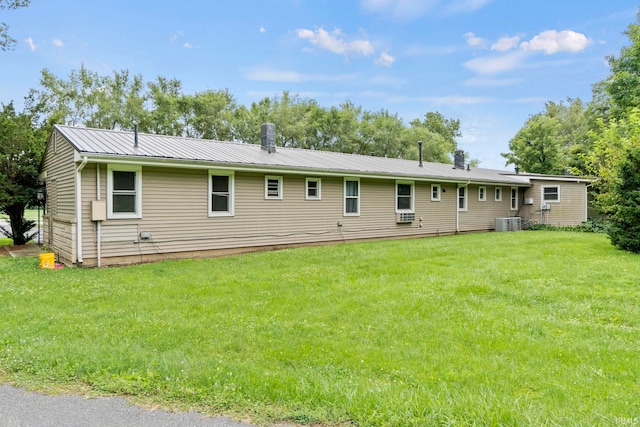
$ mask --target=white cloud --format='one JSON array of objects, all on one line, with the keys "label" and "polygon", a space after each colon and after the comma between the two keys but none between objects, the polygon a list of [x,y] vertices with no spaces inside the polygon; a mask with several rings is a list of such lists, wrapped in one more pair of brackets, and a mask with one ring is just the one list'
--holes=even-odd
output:
[{"label": "white cloud", "polygon": [[451,3],[447,8],[447,13],[465,13],[472,12],[481,8],[493,0],[458,0]]},{"label": "white cloud", "polygon": [[467,40],[467,44],[472,47],[483,48],[486,44],[486,43],[485,39],[478,37],[477,38],[473,32],[468,32],[463,35],[466,39]]},{"label": "white cloud", "polygon": [[177,31],[172,33],[169,35],[169,38],[172,43],[176,42],[179,38],[183,37],[184,35],[181,31]]},{"label": "white cloud", "polygon": [[502,37],[497,40],[491,47],[491,51],[498,51],[502,52],[513,49],[513,48],[517,47],[520,40],[520,36],[515,36],[511,37]]},{"label": "white cloud", "polygon": [[261,26],[259,30],[260,33],[264,33],[266,32],[266,28],[263,26]]},{"label": "white cloud", "polygon": [[501,87],[514,85],[519,83],[523,80],[519,78],[513,78],[505,79],[501,78],[485,77],[479,77],[477,76],[466,80],[462,83],[466,86],[473,87]]},{"label": "white cloud", "polygon": [[432,97],[424,98],[424,100],[434,105],[461,105],[484,104],[493,102],[493,99],[486,97],[460,96],[443,96],[441,97]]},{"label": "white cloud", "polygon": [[315,31],[304,29],[299,29],[296,31],[299,38],[307,40],[314,46],[327,51],[348,57],[352,55],[357,55],[370,56],[374,54],[374,49],[372,44],[367,40],[344,41],[342,32],[338,29],[330,33],[322,28],[320,28]]},{"label": "white cloud", "polygon": [[552,54],[560,52],[567,52],[576,53],[584,49],[593,42],[583,34],[568,30],[561,31],[549,30],[536,35],[534,38],[527,42],[521,42],[520,47],[526,51],[543,51],[547,54]]},{"label": "white cloud", "polygon": [[53,45],[57,47],[64,47],[64,43],[59,39],[54,39],[53,41]]},{"label": "white cloud", "polygon": [[255,81],[282,82],[297,82],[320,81],[344,81],[356,79],[357,75],[351,74],[330,75],[324,74],[305,74],[294,71],[285,71],[275,70],[265,67],[255,67],[255,68],[243,71],[245,78]]},{"label": "white cloud", "polygon": [[190,43],[186,42],[183,45],[184,48],[189,49],[193,48],[193,47]]},{"label": "white cloud", "polygon": [[25,42],[29,45],[29,47],[32,52],[36,50],[37,46],[33,41],[34,40],[30,37],[26,39],[25,38]]},{"label": "white cloud", "polygon": [[395,62],[396,58],[386,52],[382,52],[379,56],[375,61],[375,64],[378,65],[382,66],[389,67]]},{"label": "white cloud", "polygon": [[393,19],[407,21],[412,21],[418,19],[429,10],[439,3],[439,0],[361,0],[360,3],[362,8],[366,11],[392,17]]},{"label": "white cloud", "polygon": [[524,52],[520,51],[515,51],[504,55],[496,56],[485,56],[472,59],[464,63],[465,67],[479,74],[495,74],[518,68],[521,64],[525,56]]}]

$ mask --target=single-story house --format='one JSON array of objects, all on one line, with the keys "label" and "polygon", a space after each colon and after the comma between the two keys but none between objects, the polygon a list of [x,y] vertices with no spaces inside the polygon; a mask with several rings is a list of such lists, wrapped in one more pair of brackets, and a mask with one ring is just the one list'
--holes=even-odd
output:
[{"label": "single-story house", "polygon": [[465,166],[463,152],[456,152],[455,165],[331,152],[275,147],[275,126],[266,123],[262,128],[261,144],[228,142],[56,125],[50,135],[41,165],[41,178],[47,187],[44,221],[44,242],[60,261],[69,265],[92,266],[135,263],[165,259],[215,255],[278,247],[385,238],[410,238],[496,229],[497,219],[519,217],[524,225],[534,222],[569,225],[586,221],[588,180],[579,177],[523,174]]}]

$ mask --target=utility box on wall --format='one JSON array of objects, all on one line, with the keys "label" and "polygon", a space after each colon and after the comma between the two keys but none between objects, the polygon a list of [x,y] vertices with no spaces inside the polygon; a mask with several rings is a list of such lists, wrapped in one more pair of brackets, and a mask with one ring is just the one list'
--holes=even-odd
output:
[{"label": "utility box on wall", "polygon": [[104,221],[107,219],[107,215],[106,202],[104,201],[91,201],[91,221]]}]

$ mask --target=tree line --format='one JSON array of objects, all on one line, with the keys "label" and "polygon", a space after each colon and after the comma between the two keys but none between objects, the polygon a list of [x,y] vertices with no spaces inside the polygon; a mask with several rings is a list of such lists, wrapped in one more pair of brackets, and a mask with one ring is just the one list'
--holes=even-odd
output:
[{"label": "tree line", "polygon": [[284,91],[280,94],[265,98],[248,106],[240,105],[228,90],[208,90],[191,94],[184,93],[180,80],[160,77],[146,83],[141,75],[131,75],[128,70],[117,71],[109,75],[100,75],[83,67],[74,70],[65,78],[58,78],[46,69],[41,72],[40,88],[31,90],[27,98],[27,110],[46,119],[49,124],[58,123],[108,129],[120,129],[131,130],[135,124],[141,132],[197,138],[254,143],[259,142],[261,124],[267,122],[276,123],[276,138],[279,146],[393,157],[418,159],[416,142],[422,139],[425,160],[437,162],[451,162],[451,156],[457,147],[456,138],[461,136],[459,120],[448,119],[438,112],[430,112],[406,125],[398,115],[385,110],[370,112],[347,100],[337,107],[324,108],[317,101]]}]

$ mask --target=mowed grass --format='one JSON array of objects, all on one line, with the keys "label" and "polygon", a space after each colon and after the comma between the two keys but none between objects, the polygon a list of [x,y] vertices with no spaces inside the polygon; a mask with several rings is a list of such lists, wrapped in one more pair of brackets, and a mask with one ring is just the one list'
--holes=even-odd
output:
[{"label": "mowed grass", "polygon": [[0,258],[0,372],[5,381],[26,387],[125,395],[145,404],[181,409],[192,408],[212,414],[222,413],[263,423],[287,422],[304,424],[378,426],[469,425],[547,426],[639,425],[640,406],[640,257],[614,249],[604,235],[555,232],[523,232],[461,235],[427,239],[348,244],[267,252],[218,259],[170,261],[124,268],[37,270],[38,260]]}]

